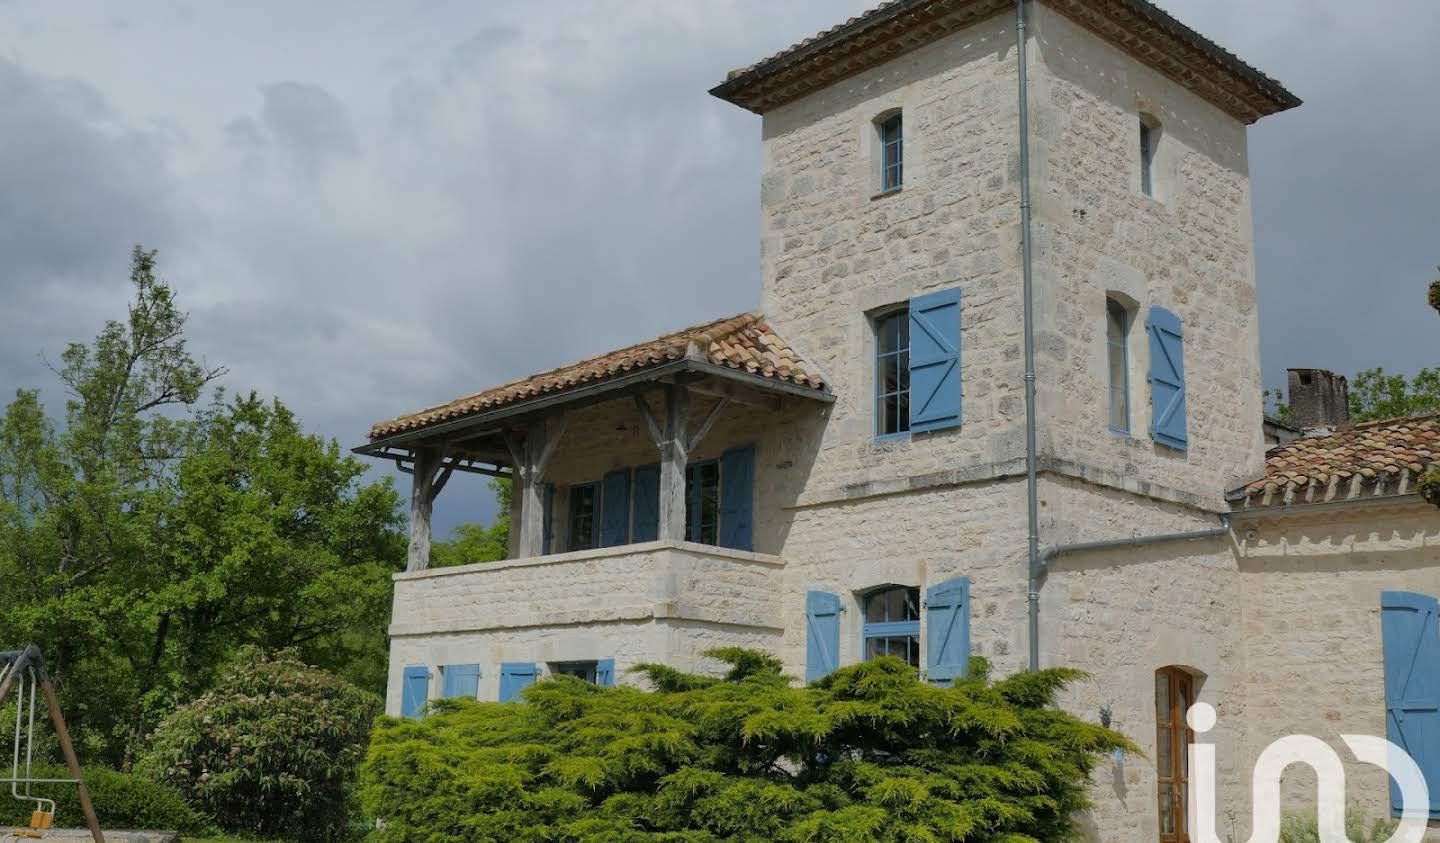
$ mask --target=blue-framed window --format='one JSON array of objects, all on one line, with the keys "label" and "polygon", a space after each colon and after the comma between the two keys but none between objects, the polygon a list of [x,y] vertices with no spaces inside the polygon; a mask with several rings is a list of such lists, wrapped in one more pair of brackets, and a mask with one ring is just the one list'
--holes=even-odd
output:
[{"label": "blue-framed window", "polygon": [[1106,298],[1106,324],[1108,379],[1108,409],[1110,430],[1124,434],[1130,433],[1130,399],[1128,339],[1132,316],[1125,306],[1113,298]]},{"label": "blue-framed window", "polygon": [[920,665],[920,596],[918,588],[899,586],[876,591],[864,596],[864,656],[866,660],[888,655],[900,657],[918,669]]},{"label": "blue-framed window", "polygon": [[598,521],[597,516],[598,486],[595,482],[571,486],[569,497],[569,530],[568,551],[575,551],[594,549],[598,544]]},{"label": "blue-framed window", "polygon": [[597,679],[597,671],[598,663],[594,661],[581,661],[579,662],[567,662],[550,664],[550,672],[555,675],[573,676],[594,684]]},{"label": "blue-framed window", "polygon": [[1142,117],[1140,121],[1141,184],[1144,195],[1154,198],[1154,180],[1153,175],[1155,155],[1159,132],[1146,117]]},{"label": "blue-framed window", "polygon": [[875,320],[876,342],[876,435],[881,437],[907,433],[910,429],[910,321],[908,307],[885,313]]},{"label": "blue-framed window", "polygon": [[881,186],[882,192],[897,190],[903,185],[903,124],[902,115],[898,113],[880,122],[879,129],[881,152]]},{"label": "blue-framed window", "polygon": [[720,475],[720,464],[718,460],[707,460],[689,464],[686,469],[687,520],[686,529],[686,541],[709,545],[719,545]]}]

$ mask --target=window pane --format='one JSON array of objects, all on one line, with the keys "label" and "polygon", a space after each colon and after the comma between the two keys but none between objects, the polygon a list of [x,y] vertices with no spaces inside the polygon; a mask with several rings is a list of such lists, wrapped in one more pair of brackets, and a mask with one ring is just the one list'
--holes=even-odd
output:
[{"label": "window pane", "polygon": [[1186,831],[1188,827],[1186,812],[1186,791],[1184,786],[1176,785],[1174,789],[1175,813],[1175,823],[1182,833]]},{"label": "window pane", "polygon": [[910,400],[908,392],[902,392],[899,396],[897,401],[896,414],[897,420],[895,428],[897,432],[905,432],[910,430]]},{"label": "window pane", "polygon": [[920,654],[919,637],[912,637],[907,638],[908,645],[907,650],[907,660],[912,667],[919,668],[920,664]]},{"label": "window pane", "polygon": [[868,596],[865,602],[865,623],[877,623],[885,621],[886,599],[885,593],[881,593]]},{"label": "window pane", "polygon": [[1160,784],[1159,807],[1161,831],[1162,835],[1171,835],[1175,834],[1173,786],[1169,784]]},{"label": "window pane", "polygon": [[866,660],[874,659],[885,655],[885,639],[872,638],[866,640],[866,652],[865,656]]},{"label": "window pane", "polygon": [[879,362],[880,374],[880,388],[882,393],[887,394],[898,392],[901,386],[900,382],[899,357],[895,355],[881,357]]},{"label": "window pane", "polygon": [[1156,764],[1158,775],[1163,778],[1171,778],[1173,774],[1173,732],[1168,728],[1160,728],[1157,735]]},{"label": "window pane", "polygon": [[903,351],[896,357],[897,381],[899,390],[903,392],[908,392],[910,388],[910,368],[909,355],[908,351]]},{"label": "window pane", "polygon": [[1171,707],[1170,696],[1170,678],[1168,673],[1156,673],[1156,719],[1158,724],[1169,724]]}]

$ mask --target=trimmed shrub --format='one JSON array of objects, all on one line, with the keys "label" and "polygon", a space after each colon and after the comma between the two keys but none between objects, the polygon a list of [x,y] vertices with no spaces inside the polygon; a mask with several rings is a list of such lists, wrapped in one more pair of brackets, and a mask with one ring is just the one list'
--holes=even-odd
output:
[{"label": "trimmed shrub", "polygon": [[607,843],[745,841],[965,841],[969,843],[1031,843],[1069,839],[1077,830],[1073,817],[1087,805],[1090,772],[1114,749],[1138,752],[1126,738],[1054,708],[1055,694],[1080,673],[1063,669],[1021,674],[992,683],[984,660],[973,659],[969,677],[949,689],[926,684],[908,664],[892,657],[847,667],[808,687],[794,687],[773,656],[730,648],[709,653],[733,667],[724,679],[685,674],[659,665],[640,667],[658,691],[598,687],[568,676],[544,681],[525,691],[525,702],[438,701],[424,721],[381,720],[361,775],[365,809],[386,824],[372,839],[385,843],[499,841],[510,843]]},{"label": "trimmed shrub", "polygon": [[[202,813],[193,808],[175,788],[138,775],[120,773],[106,768],[85,767],[83,774],[100,822],[105,828],[164,830],[193,834],[203,834],[214,830],[214,823]],[[71,784],[33,785],[32,793],[56,801],[56,827],[82,828],[86,825],[79,805],[78,788]],[[7,784],[3,798],[4,809],[0,813],[0,825],[25,826],[29,824],[33,803],[24,803],[10,799]],[[45,778],[70,778],[69,771],[63,767],[35,768],[35,776]]]},{"label": "trimmed shrub", "polygon": [[336,675],[305,665],[289,652],[268,659],[252,648],[243,652],[214,689],[172,714],[155,731],[152,748],[142,757],[138,770],[178,788],[194,804],[209,812],[228,831],[265,837],[326,841],[349,837],[353,787],[373,720],[381,708],[377,696],[358,689]]}]

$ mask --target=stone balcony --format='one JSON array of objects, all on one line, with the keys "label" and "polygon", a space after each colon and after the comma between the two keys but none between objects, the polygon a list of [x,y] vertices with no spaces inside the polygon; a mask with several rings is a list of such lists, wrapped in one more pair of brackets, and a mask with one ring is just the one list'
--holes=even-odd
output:
[{"label": "stone balcony", "polygon": [[641,544],[396,574],[391,638],[444,636],[567,627],[583,624],[658,622],[686,628],[702,625],[753,630],[763,638],[778,636],[780,629],[779,583],[784,563],[780,557],[686,542],[662,541]]}]

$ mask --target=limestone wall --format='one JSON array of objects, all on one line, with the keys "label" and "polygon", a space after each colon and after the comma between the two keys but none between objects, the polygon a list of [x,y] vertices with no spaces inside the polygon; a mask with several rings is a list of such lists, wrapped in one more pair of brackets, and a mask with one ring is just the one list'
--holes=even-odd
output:
[{"label": "limestone wall", "polygon": [[774,650],[779,642],[780,608],[774,587],[784,564],[776,557],[692,544],[659,542],[631,546],[396,575],[387,711],[398,714],[404,667],[426,665],[432,669],[431,695],[440,693],[439,668],[447,664],[481,664],[480,699],[497,699],[499,664],[508,661],[551,663],[615,658],[618,681],[634,681],[623,673],[638,662],[657,661],[683,669],[712,669],[702,652],[716,646],[743,646]]}]

